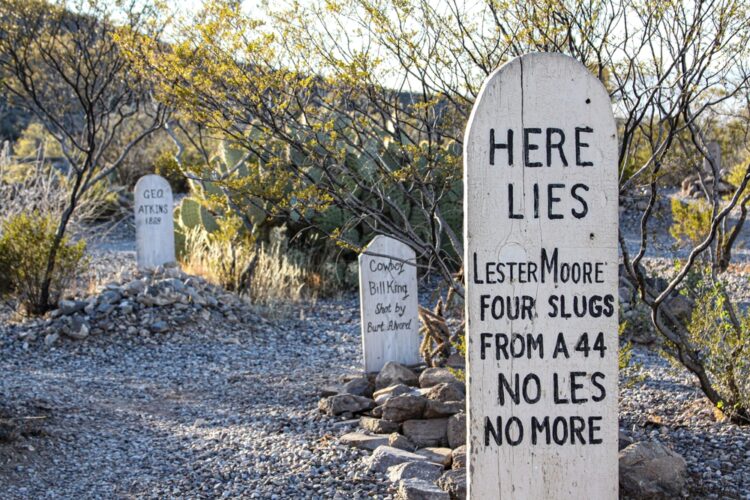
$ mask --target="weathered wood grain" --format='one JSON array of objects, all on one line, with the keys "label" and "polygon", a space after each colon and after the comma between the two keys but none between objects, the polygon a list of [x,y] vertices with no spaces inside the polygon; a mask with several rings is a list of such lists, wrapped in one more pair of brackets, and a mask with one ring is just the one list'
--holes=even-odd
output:
[{"label": "weathered wood grain", "polygon": [[[513,59],[491,75],[482,87],[469,121],[464,141],[467,342],[469,493],[471,499],[615,499],[618,494],[617,352],[618,348],[617,285],[618,258],[617,243],[618,207],[616,127],[608,95],[602,84],[574,59],[558,54],[539,53]],[[557,250],[558,274],[564,262],[579,282],[542,272],[542,250],[550,261]],[[557,342],[561,333],[569,358]],[[587,333],[588,356],[580,339]],[[591,283],[582,283],[587,267]],[[507,143],[512,129],[512,155]],[[592,350],[598,338],[602,350]],[[573,309],[576,300],[581,317]],[[550,425],[549,439],[544,422]]]}]

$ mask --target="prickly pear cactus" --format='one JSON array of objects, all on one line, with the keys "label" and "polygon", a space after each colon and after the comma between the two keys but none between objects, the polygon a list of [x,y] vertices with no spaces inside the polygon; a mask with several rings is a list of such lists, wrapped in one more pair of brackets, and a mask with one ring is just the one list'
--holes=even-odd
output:
[{"label": "prickly pear cactus", "polygon": [[200,227],[210,233],[216,231],[219,227],[215,216],[210,213],[197,199],[187,197],[182,200],[180,207],[180,211],[179,224],[188,229],[192,229],[196,227]]},{"label": "prickly pear cactus", "polygon": [[201,224],[200,215],[200,204],[197,200],[187,197],[182,200],[179,208],[180,212],[179,222],[183,226],[189,229],[194,228]]}]

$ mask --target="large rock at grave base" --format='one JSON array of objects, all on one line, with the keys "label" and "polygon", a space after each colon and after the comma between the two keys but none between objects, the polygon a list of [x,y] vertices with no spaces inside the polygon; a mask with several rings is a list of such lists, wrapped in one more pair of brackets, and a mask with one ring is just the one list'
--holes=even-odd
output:
[{"label": "large rock at grave base", "polygon": [[446,366],[453,369],[458,370],[465,370],[465,356],[459,353],[455,352],[450,355],[446,361]]},{"label": "large rock at grave base", "polygon": [[465,401],[450,401],[446,402],[433,400],[428,400],[422,417],[427,419],[432,418],[447,418],[451,416],[464,411],[466,406]]},{"label": "large rock at grave base", "polygon": [[440,383],[432,387],[423,395],[432,400],[444,402],[455,401],[461,401],[465,400],[465,387],[463,383],[457,382],[453,382],[449,383]]},{"label": "large rock at grave base", "polygon": [[319,396],[322,398],[333,396],[339,394],[343,392],[342,386],[338,385],[331,385],[323,387],[319,390]]},{"label": "large rock at grave base", "polygon": [[83,311],[88,303],[86,301],[70,300],[60,300],[58,307],[58,314],[64,316],[73,314],[79,312]]},{"label": "large rock at grave base", "polygon": [[665,499],[679,497],[686,483],[687,477],[687,466],[683,457],[659,443],[655,442],[637,442],[619,452],[619,481],[621,494],[641,499]]},{"label": "large rock at grave base", "polygon": [[619,431],[618,442],[618,451],[620,451],[634,443],[633,439],[631,438],[621,430]]},{"label": "large rock at grave base", "polygon": [[368,398],[347,394],[340,394],[321,399],[318,405],[319,410],[323,413],[334,416],[344,413],[355,413],[374,408],[374,401]]},{"label": "large rock at grave base", "polygon": [[419,479],[404,479],[399,482],[396,498],[399,500],[450,500],[449,494],[443,491],[432,482]]},{"label": "large rock at grave base", "polygon": [[430,462],[438,464],[445,468],[450,468],[452,461],[452,451],[450,448],[436,447],[429,447],[427,448],[422,448],[415,451],[415,453],[425,456]]},{"label": "large rock at grave base", "polygon": [[65,326],[62,331],[68,337],[75,340],[82,340],[88,337],[90,332],[90,328],[87,322],[82,318],[78,316],[73,316],[70,324]]},{"label": "large rock at grave base", "polygon": [[457,448],[466,444],[466,417],[465,413],[460,413],[450,417],[448,420],[447,429],[447,436],[449,448]]},{"label": "large rock at grave base", "polygon": [[372,435],[356,432],[355,432],[345,434],[339,438],[340,443],[362,449],[374,450],[380,446],[389,444],[389,435]]},{"label": "large rock at grave base", "polygon": [[427,368],[419,375],[419,388],[428,388],[441,383],[457,382],[457,380],[453,374],[446,368],[435,367],[437,368]]},{"label": "large rock at grave base", "polygon": [[454,470],[458,469],[462,469],[466,468],[466,446],[462,445],[452,451],[452,464],[451,466]]},{"label": "large rock at grave base", "polygon": [[382,418],[395,422],[402,422],[406,420],[421,418],[427,403],[426,398],[418,395],[404,394],[389,399],[382,405]]},{"label": "large rock at grave base", "polygon": [[437,482],[438,485],[441,489],[449,494],[451,499],[456,500],[462,500],[466,499],[467,481],[466,469],[459,469],[446,471]]},{"label": "large rock at grave base", "polygon": [[144,280],[137,279],[129,282],[122,286],[123,292],[126,297],[134,297],[146,290],[147,284]]},{"label": "large rock at grave base", "polygon": [[388,477],[390,481],[395,482],[405,479],[420,479],[426,481],[434,482],[438,480],[444,472],[443,467],[435,463],[423,461],[417,462],[407,462],[393,466],[388,469]]},{"label": "large rock at grave base", "polygon": [[447,445],[447,425],[448,419],[431,419],[427,420],[407,420],[402,425],[402,433],[407,437],[418,447],[441,447]]},{"label": "large rock at grave base", "polygon": [[373,398],[378,405],[382,405],[390,398],[404,394],[410,394],[419,395],[418,390],[404,384],[394,384],[382,389],[378,390],[373,393]]},{"label": "large rock at grave base", "polygon": [[377,448],[370,457],[368,463],[369,470],[372,472],[379,472],[384,473],[392,466],[407,462],[427,461],[426,457],[385,445]]},{"label": "large rock at grave base", "polygon": [[342,387],[342,392],[348,394],[370,398],[373,396],[373,392],[374,386],[366,376],[358,376],[344,383]]},{"label": "large rock at grave base", "polygon": [[416,447],[412,441],[407,437],[402,435],[397,432],[394,432],[389,435],[387,444],[392,447],[400,449],[411,452],[415,451]]},{"label": "large rock at grave base", "polygon": [[418,383],[418,377],[413,371],[405,366],[395,362],[387,362],[378,374],[375,381],[376,390],[382,389],[395,384],[403,384],[409,386],[416,386]]},{"label": "large rock at grave base", "polygon": [[360,418],[359,425],[366,430],[376,434],[391,434],[400,430],[400,423],[394,422],[387,420],[364,416]]}]

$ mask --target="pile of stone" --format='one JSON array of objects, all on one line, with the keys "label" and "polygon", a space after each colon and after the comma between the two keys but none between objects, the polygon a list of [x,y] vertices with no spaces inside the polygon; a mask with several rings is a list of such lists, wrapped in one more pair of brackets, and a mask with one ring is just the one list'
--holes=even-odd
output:
[{"label": "pile of stone", "polygon": [[[344,375],[339,386],[324,388],[318,407],[321,412],[344,419],[341,424],[359,424],[360,431],[346,433],[339,438],[341,443],[373,452],[368,459],[369,472],[384,474],[393,484],[400,500],[440,499],[449,500],[464,499],[466,495],[466,445],[465,387],[447,368],[412,369],[390,361],[378,375]],[[677,453],[656,441],[634,442],[621,431],[619,444],[620,490],[624,498],[672,498],[681,496],[687,482],[687,468],[685,460]]]},{"label": "pile of stone", "polygon": [[[26,342],[32,342],[38,338],[43,338],[46,345],[51,346],[63,338],[81,341],[92,335],[101,335],[118,333],[145,336],[168,333],[178,326],[199,320],[238,323],[242,321],[258,321],[257,317],[249,311],[240,297],[208,283],[205,279],[184,273],[177,265],[170,265],[135,273],[130,279],[105,285],[102,290],[83,299],[69,299],[61,300],[57,309],[51,311],[45,318],[29,321],[21,326],[18,338]],[[247,319],[248,313],[254,317]]]},{"label": "pile of stone", "polygon": [[411,369],[398,363],[388,362],[377,375],[357,375],[345,377],[341,386],[325,389],[318,410],[329,415],[350,419],[359,416],[358,423],[362,430],[346,434],[340,438],[341,442],[356,447],[374,451],[369,459],[369,471],[384,474],[396,485],[399,499],[436,499],[465,498],[466,484],[466,447],[465,386],[446,368]]}]

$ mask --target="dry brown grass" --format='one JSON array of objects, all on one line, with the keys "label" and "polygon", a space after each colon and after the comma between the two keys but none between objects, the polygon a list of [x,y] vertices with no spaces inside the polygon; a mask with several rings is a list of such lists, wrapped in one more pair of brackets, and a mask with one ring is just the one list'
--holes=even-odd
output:
[{"label": "dry brown grass", "polygon": [[248,238],[239,237],[238,227],[225,223],[219,231],[208,233],[200,228],[194,228],[186,233],[185,248],[181,264],[185,272],[201,276],[214,284],[239,293],[247,297],[251,303],[261,307],[274,316],[288,316],[302,301],[315,301],[323,293],[328,293],[337,286],[325,267],[317,269],[313,266],[309,257],[300,252],[288,249],[282,232],[271,238],[271,243],[255,244]]}]

